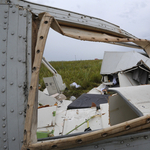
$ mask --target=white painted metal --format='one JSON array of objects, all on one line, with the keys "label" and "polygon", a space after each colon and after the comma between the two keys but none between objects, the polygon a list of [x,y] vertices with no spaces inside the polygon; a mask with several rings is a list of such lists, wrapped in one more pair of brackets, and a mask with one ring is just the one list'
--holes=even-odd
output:
[{"label": "white painted metal", "polygon": [[56,113],[57,107],[55,106],[51,106],[53,107],[47,107],[38,109],[38,123],[37,132],[46,132],[51,133],[50,136],[57,136],[59,135],[58,130],[59,132],[59,128],[57,128],[56,123]]},{"label": "white painted metal", "polygon": [[[89,122],[89,126],[88,126],[88,122],[85,123],[78,128],[72,132],[70,133],[73,133],[84,132],[84,131],[87,127],[90,127],[92,130],[101,129],[105,128],[109,126],[108,115],[108,104],[101,104],[100,107],[102,109],[96,110],[95,106],[94,108],[78,109],[76,109],[68,110],[66,116],[65,120],[64,127],[63,135],[67,134],[67,133],[81,124],[87,120],[90,119]],[[94,118],[91,118],[92,117]]]},{"label": "white painted metal", "polygon": [[119,96],[121,93],[121,96],[125,97],[128,101],[129,104],[135,107],[144,115],[146,115],[150,113],[150,91],[149,93],[150,89],[150,85],[142,85],[140,86],[125,87],[117,88],[110,88],[110,90],[113,90],[119,93]]},{"label": "white painted metal", "polygon": [[[37,131],[39,132],[40,131],[45,132],[43,131],[47,132],[51,132],[53,129],[54,133],[54,137],[55,136],[63,135],[64,125],[65,120],[67,111],[67,106],[72,102],[68,100],[62,100],[64,101],[57,102],[57,106],[55,106],[43,108],[38,109],[38,127]],[[56,115],[54,116],[52,115],[54,111],[56,111]]]},{"label": "white painted metal", "polygon": [[56,74],[52,77],[47,77],[43,78],[47,89],[50,96],[51,95],[52,95],[56,93],[61,93],[66,87],[65,82],[64,84],[61,76],[62,75]]},{"label": "white painted metal", "polygon": [[47,68],[52,74],[53,72],[53,75],[57,74],[57,72],[50,64],[43,56],[42,61],[42,62]]},{"label": "white painted metal", "polygon": [[12,0],[12,3],[17,4],[18,4],[32,10],[33,13],[38,14],[45,11],[51,14],[56,19],[60,22],[63,22],[77,24],[84,26],[82,27],[86,26],[90,27],[90,28],[102,30],[106,32],[109,32],[113,34],[120,35],[126,37],[131,37],[135,38],[136,37],[127,32],[123,30],[118,26],[109,22],[105,21],[101,19],[96,18],[82,14],[77,13],[69,11],[56,8],[44,5],[42,5],[34,3],[27,1]]},{"label": "white painted metal", "polygon": [[132,73],[127,72],[129,73],[125,73],[121,72],[123,73],[118,73],[119,83],[120,87],[125,87],[132,86],[136,86],[140,84],[136,81],[134,79],[133,81],[132,74]]},{"label": "white painted metal", "polygon": [[[100,117],[101,117],[101,113],[100,110],[96,111],[96,108],[89,108],[85,109],[76,109],[68,110],[66,115],[63,134],[64,135],[66,134],[87,120],[90,119],[89,122],[89,127],[93,130],[97,129],[101,129],[102,127],[102,123]],[[71,133],[85,132],[83,131],[88,127],[87,124],[88,123],[84,123],[84,124],[72,132]],[[95,116],[97,117],[92,118],[90,117]]]},{"label": "white painted metal", "polygon": [[67,100],[63,100],[58,103],[58,108],[59,108],[63,110],[67,110],[68,105],[72,103],[72,101]]},{"label": "white painted metal", "polygon": [[44,78],[43,79],[45,84],[48,92],[50,96],[51,95],[52,95],[56,93],[60,93],[60,90],[56,82],[55,81],[54,77],[46,77]]},{"label": "white painted metal", "polygon": [[102,94],[102,92],[96,88],[94,88],[90,90],[87,94]]},{"label": "white painted metal", "polygon": [[[101,104],[99,110],[96,109],[96,107],[92,108],[82,109],[77,109],[67,110],[67,107],[71,102],[72,101],[64,100],[62,102],[58,102],[57,108],[56,110],[56,106],[49,107],[43,108],[38,109],[38,130],[36,131],[50,131],[54,130],[54,136],[63,135],[67,134],[70,131],[76,127],[81,124],[88,119],[90,119],[89,122],[89,126],[87,122],[85,123],[77,129],[70,133],[72,133],[84,132],[84,130],[88,127],[90,127],[93,130],[105,128],[110,126],[109,123],[109,112],[108,103],[106,104]],[[56,111],[56,115],[54,118],[52,115],[54,111]]]},{"label": "white painted metal", "polygon": [[[42,5],[22,0],[23,1],[17,0],[11,0],[11,3],[22,6],[23,7],[26,9],[30,9],[31,11],[37,15],[42,12],[46,12],[45,11],[51,14],[58,22],[63,24],[65,21],[65,24],[68,24],[72,26],[80,26],[80,28],[85,28],[85,26],[91,30],[99,31],[105,33],[119,37],[136,38],[136,37],[129,33],[123,30],[118,26],[104,20],[96,18],[82,14],[80,14],[73,12],[60,9],[52,7]],[[129,47],[143,49],[139,46],[135,44],[137,43],[134,44],[122,42],[108,42],[111,44],[121,45],[124,46]]]},{"label": "white painted metal", "polygon": [[101,117],[102,123],[102,127],[103,129],[109,127],[110,126],[109,119],[109,104],[107,103],[103,104],[100,104],[100,109],[102,116]]},{"label": "white painted metal", "polygon": [[117,94],[115,94],[109,97],[109,115],[110,125],[112,126],[126,121],[137,118],[138,117],[139,117],[134,110],[134,106],[131,108],[129,104],[121,97]]},{"label": "white painted metal", "polygon": [[63,131],[64,127],[65,118],[67,110],[66,109],[58,108],[57,107],[56,118],[56,123],[54,133],[55,136],[58,135],[56,136],[63,135]]},{"label": "white painted metal", "polygon": [[63,81],[61,75],[57,74],[55,74],[54,79],[58,86],[58,88],[59,88],[61,92],[65,90],[66,86],[64,82],[63,84]]},{"label": "white painted metal", "polygon": [[54,133],[54,135],[63,135],[64,125],[66,115],[67,111],[67,106],[71,103],[73,102],[68,100],[64,100],[58,103],[58,105],[56,115],[56,123]]},{"label": "white painted metal", "polygon": [[46,87],[43,91],[43,93],[46,93],[44,94],[49,95],[47,88]]},{"label": "white painted metal", "polygon": [[109,52],[105,51],[104,53],[101,69],[100,74],[107,74],[114,73],[116,71],[116,67],[118,64],[122,57],[125,52]]},{"label": "white painted metal", "polygon": [[129,69],[133,67],[137,66],[137,63],[142,60],[145,65],[146,63],[146,66],[150,68],[150,60],[149,58],[144,56],[141,54],[134,51],[130,51],[132,52],[105,52],[104,55],[100,74],[109,74],[116,73],[120,71],[125,71],[123,70]]},{"label": "white painted metal", "polygon": [[47,105],[48,105],[52,106],[57,103],[58,103],[58,99],[57,101],[54,97],[47,95],[44,93],[40,91],[38,91],[38,103],[44,105],[42,106]]},{"label": "white painted metal", "polygon": [[39,128],[50,127],[54,127],[55,126],[56,114],[56,106],[52,106],[54,107],[46,107],[38,109],[38,130]]},{"label": "white painted metal", "polygon": [[94,88],[87,93],[88,94],[104,94],[103,89],[106,88],[106,85],[103,83],[98,86],[99,87]]}]

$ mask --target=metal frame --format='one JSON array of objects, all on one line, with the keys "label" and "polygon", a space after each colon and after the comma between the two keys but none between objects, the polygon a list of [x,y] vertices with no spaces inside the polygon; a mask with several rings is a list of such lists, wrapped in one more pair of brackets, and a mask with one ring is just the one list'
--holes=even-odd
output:
[{"label": "metal frame", "polygon": [[45,45],[49,29],[53,20],[53,17],[51,16],[47,13],[42,13],[44,14],[40,14],[39,16],[41,19],[39,30],[38,32],[36,45],[35,50],[35,57],[32,69],[32,75],[30,85],[30,89],[28,97],[27,112],[25,124],[24,133],[24,145],[28,147],[31,143],[33,143],[38,140],[35,137],[36,130],[37,126],[37,121],[36,117],[37,113],[37,101],[36,103],[37,98],[38,82],[40,68],[43,55]]},{"label": "metal frame", "polygon": [[[28,37],[31,37],[32,22],[31,17],[31,13],[26,10],[22,9],[18,9],[15,5],[8,5],[2,4],[4,5],[0,5],[0,18],[1,22],[0,31],[1,34],[0,39],[0,65],[1,63],[0,72],[0,78],[1,82],[0,87],[0,119],[2,120],[1,124],[2,128],[0,128],[0,149],[14,149],[18,150],[21,149],[23,141],[24,127],[25,109],[27,101],[28,90],[30,77],[31,76],[31,72],[29,68],[31,68],[31,55],[28,55],[28,52],[31,51],[30,47],[32,40]],[[28,22],[30,17],[30,25]]]},{"label": "metal frame", "polygon": [[88,28],[92,28],[94,31],[95,29],[111,33],[118,35],[127,37],[136,38],[136,37],[127,32],[123,30],[118,26],[109,22],[105,21],[101,19],[96,18],[89,16],[77,13],[65,10],[59,9],[52,7],[44,5],[42,5],[38,4],[23,0],[11,0],[11,3],[19,5],[27,8],[28,9],[29,9],[34,13],[38,15],[40,13],[45,12],[45,11],[51,15],[57,20],[59,24],[67,24],[69,23],[76,24],[75,26],[81,25],[83,27],[88,26]]},{"label": "metal frame", "polygon": [[[37,150],[42,148],[47,149],[65,149],[84,146],[87,144],[93,145],[95,141],[96,142],[100,143],[106,138],[111,141],[116,141],[116,138],[111,139],[112,137],[121,136],[126,134],[130,134],[145,129],[150,128],[150,115],[142,117],[120,124],[102,130],[91,132],[89,133],[60,140],[37,142],[31,137],[36,136],[34,130],[33,135],[31,132],[33,128],[33,120],[36,115],[36,106],[35,104],[37,97],[38,74],[40,66],[41,61],[36,62],[39,59],[35,59],[32,76],[37,73],[35,83],[34,80],[34,75],[31,79],[31,39],[32,21],[31,19],[32,15],[30,11],[31,9],[34,13],[38,13],[46,10],[56,17],[58,23],[63,25],[68,24],[78,28],[78,27],[95,30],[96,31],[104,31],[110,34],[117,35],[120,37],[128,37],[135,38],[135,37],[121,29],[119,27],[105,21],[96,18],[92,18],[79,14],[54,8],[39,5],[23,1],[14,0],[12,1],[8,1],[0,0],[0,19],[4,22],[0,22],[1,25],[0,28],[1,33],[0,40],[1,47],[0,48],[1,55],[0,56],[0,77],[1,82],[0,87],[0,108],[0,118],[2,121],[0,131],[0,149],[20,149],[23,143],[22,149],[35,149]],[[27,107],[27,115],[26,120],[29,119],[29,125],[27,120],[24,133],[24,121],[26,114],[26,105]],[[29,95],[27,106],[27,95],[28,95],[30,79],[31,83],[30,90],[34,90]],[[38,54],[38,45],[35,50]],[[34,121],[36,127],[36,118]],[[24,141],[22,139],[25,134]],[[40,54],[40,61],[42,58]],[[140,146],[144,147],[142,143]],[[34,94],[33,98],[31,94]],[[93,149],[90,145],[90,149]]]},{"label": "metal frame", "polygon": [[[104,33],[104,32],[110,35],[114,35],[118,37],[131,38],[137,39],[137,37],[136,37],[122,29],[118,26],[104,20],[81,14],[73,12],[47,6],[34,3],[23,0],[8,0],[8,3],[15,4],[25,8],[26,9],[32,11],[33,13],[38,15],[39,13],[47,11],[45,12],[47,12],[54,17],[55,17],[60,25],[64,25],[71,26],[76,28],[80,28],[93,31],[100,32]],[[145,42],[144,44],[139,41],[138,42],[134,42],[135,44],[121,42],[115,41],[114,42],[108,41],[103,41],[112,44],[118,45],[135,48],[144,49],[150,56],[149,52],[150,46],[148,42]],[[3,0],[1,0],[3,2],[4,4]]]},{"label": "metal frame", "polygon": [[[28,148],[34,150],[34,149],[39,150],[42,148],[46,150],[51,149],[49,148],[61,149],[62,146],[64,150],[65,149],[81,146],[98,141],[111,138],[112,137],[121,136],[126,134],[130,134],[136,131],[141,131],[139,130],[149,128],[150,124],[150,115],[145,116],[128,121],[123,123],[106,128],[105,129],[92,132],[73,137],[62,139],[61,140],[57,139],[54,141],[44,141],[36,143],[33,142],[31,138],[32,138],[32,119],[36,110],[34,109],[35,99],[37,84],[37,79],[39,71],[39,67],[42,59],[42,54],[44,49],[45,41],[40,41],[41,36],[45,38],[43,35],[48,33],[48,28],[47,31],[43,25],[45,21],[44,21],[46,16],[49,17],[51,16],[47,14],[46,12],[41,20],[40,27],[38,32],[37,43],[35,50],[35,52],[36,52],[42,48],[42,52],[39,56],[39,53],[34,56],[40,59],[35,58],[32,76],[31,81],[31,87],[32,87],[28,97],[28,108],[26,120],[25,131],[24,138],[25,142],[22,148],[23,150]],[[39,48],[41,44],[44,47]],[[49,23],[49,20],[45,22]]]},{"label": "metal frame", "polygon": [[7,23],[9,18],[8,17],[8,13],[9,9],[8,5],[0,5],[0,18],[1,22],[0,29],[1,36],[0,37],[0,66],[0,85],[0,118],[1,122],[0,133],[0,149],[7,148],[8,142],[8,134],[7,129],[8,131],[7,122],[7,100],[6,102],[7,96],[6,90],[7,84],[7,65],[6,67],[7,51],[7,33],[8,23]]},{"label": "metal frame", "polygon": [[121,150],[119,149],[128,150],[142,150],[140,149],[148,150],[150,146],[150,131],[146,131],[146,132],[132,134],[124,136],[117,137],[104,140],[90,144],[86,146],[79,147],[68,149],[69,150],[96,150],[94,149],[103,150]]}]

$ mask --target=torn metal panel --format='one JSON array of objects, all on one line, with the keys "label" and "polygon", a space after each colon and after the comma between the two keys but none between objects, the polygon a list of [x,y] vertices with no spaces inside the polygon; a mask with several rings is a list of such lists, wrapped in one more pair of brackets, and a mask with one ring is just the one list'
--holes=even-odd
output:
[{"label": "torn metal panel", "polygon": [[[101,114],[102,114],[101,119],[102,119],[102,128],[106,128],[110,126],[109,120],[106,120],[109,119],[109,104],[107,103],[106,104],[100,104]],[[107,118],[107,119],[106,118]]]},{"label": "torn metal panel", "polygon": [[99,32],[89,31],[84,29],[72,28],[74,27],[61,26],[62,29],[65,35],[71,37],[78,39],[85,40],[83,39],[87,39],[89,41],[96,41],[96,39],[103,38],[103,39],[108,38],[113,38],[113,36],[110,36],[106,34]]},{"label": "torn metal panel", "polygon": [[61,149],[63,146],[63,149],[66,149],[78,147],[85,146],[88,144],[92,145],[95,142],[100,142],[105,139],[109,139],[127,134],[131,134],[139,131],[142,129],[146,129],[150,127],[149,120],[150,115],[148,115],[128,121],[123,123],[106,128],[102,130],[92,131],[94,132],[88,132],[85,134],[80,134],[76,136],[74,136],[58,139],[60,138],[58,138],[54,140],[47,139],[46,141],[43,140],[34,144],[32,144],[26,147],[24,144],[23,148],[29,148],[33,150],[39,150],[42,148],[46,150],[47,150],[51,147],[53,148],[55,144],[55,149]]},{"label": "torn metal panel", "polygon": [[[43,17],[41,18],[40,27],[38,32],[38,36],[35,49],[35,57],[33,65],[32,75],[30,85],[30,90],[28,96],[28,103],[27,105],[28,107],[26,115],[24,138],[25,141],[27,145],[30,143],[35,142],[34,140],[33,142],[32,134],[34,130],[33,126],[36,125],[37,122],[32,123],[36,117],[37,106],[33,106],[39,102],[35,101],[37,100],[38,93],[37,89],[38,85],[39,72],[41,64],[43,52],[44,50],[45,44],[47,37],[47,33],[48,35],[49,28],[53,20],[53,16],[52,18],[49,14],[45,13],[42,13],[44,14],[40,14],[39,17]],[[40,54],[39,52],[40,49]]]},{"label": "torn metal panel", "polygon": [[[122,46],[134,48],[139,49],[141,49],[141,47],[137,45],[129,43],[125,42],[127,43],[123,42],[109,42],[109,44],[112,44]],[[107,43],[108,43],[108,42],[107,41]]]},{"label": "torn metal panel", "polygon": [[[96,107],[94,108],[79,109],[67,110],[66,118],[65,119],[63,135],[68,134],[74,133],[83,132],[89,127],[93,130],[105,128],[109,126],[108,123],[108,113],[106,114],[104,110],[98,109],[100,110],[96,110]],[[103,117],[104,121],[103,119],[102,121],[102,115],[106,115]],[[106,105],[106,109],[108,106],[109,105]],[[106,126],[106,127],[104,126],[105,124]],[[105,108],[104,106],[103,109]],[[103,105],[102,103],[101,105]],[[89,121],[86,121],[87,120]]]},{"label": "torn metal panel", "polygon": [[[33,13],[38,15],[40,13],[45,11],[49,13],[55,18],[52,24],[52,28],[58,32],[62,34],[63,34],[63,30],[61,29],[59,25],[61,25],[74,28],[83,29],[89,31],[94,31],[107,34],[109,35],[113,35],[114,37],[121,38],[131,38],[131,41],[137,45],[122,43],[124,41],[127,42],[130,42],[129,39],[118,39],[120,40],[114,39],[110,39],[109,41],[105,40],[107,41],[101,39],[102,42],[107,42],[113,44],[120,44],[120,45],[132,47],[137,48],[137,47],[140,48],[140,47],[146,51],[148,55],[149,56],[150,56],[150,52],[148,44],[150,44],[150,42],[145,40],[138,39],[134,36],[127,32],[123,30],[118,26],[108,22],[101,19],[96,18],[73,12],[60,9],[42,5],[33,3],[32,2],[24,1],[12,0],[12,3],[22,6],[27,9],[31,10]],[[81,40],[88,40],[92,41],[92,36],[89,40],[89,38],[82,37]],[[100,40],[95,38],[95,41],[100,41]],[[78,39],[80,38],[74,37]],[[122,40],[123,40],[123,41],[119,41]]]},{"label": "torn metal panel", "polygon": [[61,75],[58,74],[56,70],[52,67],[50,63],[43,57],[42,60],[42,62],[53,75],[53,77],[51,77],[43,78],[49,94],[50,95],[57,93],[61,93],[66,87],[66,86],[63,82]]},{"label": "torn metal panel", "polygon": [[38,103],[44,106],[44,105],[48,105],[52,106],[59,101],[55,99],[55,98],[44,93],[39,90],[38,91]]},{"label": "torn metal panel", "polygon": [[57,106],[54,106],[43,108],[38,109],[38,127],[37,132],[44,132],[48,133],[53,132],[51,136],[56,136],[63,135],[64,126],[67,110],[67,106],[72,102],[68,100],[64,100],[62,101],[57,101]]},{"label": "torn metal panel", "polygon": [[58,32],[59,33],[63,35],[64,35],[64,33],[62,29],[56,19],[54,18],[52,23],[51,28]]},{"label": "torn metal panel", "polygon": [[146,67],[142,65],[137,68],[139,69],[134,70],[132,74],[132,78],[136,81],[142,85],[147,84],[148,84],[148,79],[149,81],[148,77],[149,79],[149,71],[150,73],[149,69],[148,71],[147,68],[144,68]]},{"label": "torn metal panel", "polygon": [[106,88],[106,84],[105,86],[102,82],[102,84],[99,85],[101,86],[99,86],[95,88],[94,88],[87,93],[88,94],[104,94],[104,92],[102,90]]},{"label": "torn metal panel", "polygon": [[49,77],[43,78],[47,89],[50,96],[51,95],[52,95],[56,93],[61,93],[66,87],[65,82],[64,84],[61,76],[62,75],[56,74],[52,77]]},{"label": "torn metal panel", "polygon": [[[115,137],[139,131],[142,129],[150,128],[150,115],[149,115],[119,124],[119,125],[110,127],[103,130],[99,130],[94,132],[72,137],[59,140],[36,142],[35,134],[37,121],[36,122],[37,95],[38,75],[45,43],[46,37],[48,32],[49,26],[52,23],[53,28],[60,33],[61,31],[57,23],[53,24],[55,20],[52,16],[46,13],[39,29],[35,54],[35,58],[32,75],[29,98],[28,97],[27,113],[26,118],[25,129],[23,130],[24,120],[24,108],[26,105],[27,90],[26,87],[30,87],[26,83],[30,82],[26,79],[30,79],[30,75],[31,71],[26,70],[27,69],[31,69],[31,62],[27,63],[27,61],[32,61],[28,56],[28,60],[24,59],[29,53],[26,53],[26,49],[30,53],[31,44],[31,26],[26,27],[26,23],[30,24],[31,19],[32,15],[30,13],[27,23],[26,18],[29,10],[33,10],[32,3],[24,3],[24,1],[12,0],[12,4],[6,7],[1,6],[1,24],[9,22],[7,25],[1,26],[2,36],[3,34],[1,42],[3,49],[2,48],[1,65],[1,78],[2,82],[1,89],[1,95],[4,99],[1,100],[1,120],[3,123],[0,130],[1,132],[2,130],[1,139],[8,144],[3,146],[4,149],[20,149],[23,142],[23,149],[49,149],[53,148],[60,149],[63,147],[63,149],[79,146],[92,143],[107,138]],[[117,26],[115,25],[116,31],[111,31],[114,26],[113,24],[100,20],[96,18],[89,18],[85,21],[85,17],[77,13],[69,12],[70,14],[66,11],[58,9],[57,10],[52,8],[54,10],[53,14],[55,14],[57,18],[60,14],[60,18],[69,15],[73,18],[63,18],[61,21],[58,19],[59,24],[63,25],[67,25],[72,27],[83,28],[87,30],[97,31],[101,33],[102,31],[107,34],[124,38],[131,36],[132,43],[134,40],[132,36],[126,32],[122,30]],[[142,102],[134,104],[141,107],[141,103],[143,108],[147,106],[145,114],[149,113],[149,106],[148,102],[145,102],[146,105],[143,105],[143,99]],[[47,11],[46,6],[39,6],[33,4],[35,9],[39,12],[38,10],[43,11]],[[103,22],[105,25],[100,28],[95,26],[100,25],[95,22],[98,21]],[[25,8],[21,7],[18,8],[18,4],[25,4]],[[23,8],[23,15],[20,11],[20,8]],[[126,40],[128,39],[119,39],[120,42]],[[24,130],[24,142],[22,139],[23,132]],[[18,70],[20,76],[17,78]],[[144,97],[144,100],[148,100],[148,98]],[[111,38],[106,39],[105,37],[106,42]],[[16,134],[21,132],[22,135]],[[48,23],[47,18],[50,18]],[[17,4],[17,5],[12,5],[13,3]],[[79,19],[79,17],[83,17],[83,18]],[[19,31],[17,28],[19,25]],[[45,28],[45,34],[43,33]],[[115,37],[114,41],[117,41]],[[130,92],[127,96],[130,96]],[[19,43],[19,47],[18,46],[18,41]],[[39,8],[43,7],[43,9]],[[20,45],[22,43],[24,45]],[[64,115],[66,114],[60,113]],[[114,40],[112,39],[110,41]]]},{"label": "torn metal panel", "polygon": [[105,52],[104,55],[100,74],[111,74],[116,73],[120,71],[124,71],[128,69],[130,69],[138,65],[139,62],[143,63],[144,65],[150,69],[150,60],[149,58],[144,56],[141,54],[134,51],[130,51],[132,52]]},{"label": "torn metal panel", "polygon": [[[45,107],[38,109],[38,127],[37,131],[44,132],[48,132],[46,133],[53,131],[54,136],[56,136],[74,133],[85,132],[83,131],[89,127],[90,127],[91,130],[93,130],[105,128],[110,126],[109,124],[108,115],[109,115],[108,111],[109,107],[107,102],[107,104],[100,104],[100,109],[96,110],[98,109],[95,107],[90,108],[80,109],[67,110],[67,106],[72,102],[70,101],[62,100],[64,101],[56,102],[58,103],[57,106]],[[54,114],[55,111],[55,116]]]},{"label": "torn metal panel", "polygon": [[125,73],[121,72],[123,73],[118,73],[119,84],[121,88],[122,87],[135,86],[139,85],[139,83],[137,81],[133,80],[132,73],[128,72],[129,73]]},{"label": "torn metal panel", "polygon": [[104,52],[104,53],[101,69],[100,74],[109,74],[117,72],[116,71],[116,67],[121,59],[123,55],[125,52]]},{"label": "torn metal panel", "polygon": [[135,107],[144,115],[146,115],[150,113],[150,94],[149,89],[150,91],[150,85],[142,85],[140,86],[136,86],[126,87],[114,88],[110,88],[109,90],[117,92],[118,94],[124,97],[125,97],[125,98],[128,102],[130,104]]},{"label": "torn metal panel", "polygon": [[109,97],[109,115],[110,125],[112,126],[120,123],[125,122],[129,120],[131,120],[139,117],[139,113],[136,112],[134,108],[135,107],[130,107],[128,103],[127,103],[125,99],[124,99],[120,96],[116,94],[115,94]]},{"label": "torn metal panel", "polygon": [[99,42],[109,42],[107,43],[112,42],[133,42],[137,41],[144,42],[150,42],[150,41],[144,40],[146,39],[142,39],[134,38],[136,39],[130,38],[119,38],[119,37],[101,32],[96,32],[88,30],[75,28],[66,26],[61,26],[62,29],[64,33],[64,35],[74,38],[82,40],[92,41]]},{"label": "torn metal panel", "polygon": [[47,68],[52,74],[53,72],[53,75],[57,74],[57,72],[47,60],[43,57],[42,60],[42,62]]},{"label": "torn metal panel", "polygon": [[[91,41],[98,42],[104,42],[112,44],[116,44],[129,47],[133,48],[137,48],[141,49],[142,48],[137,45],[129,43],[124,43],[127,42],[139,41],[139,39],[125,38],[118,38],[118,37],[107,34],[104,32],[92,31],[84,29],[82,29],[71,27],[65,26],[61,26],[64,35],[69,37],[81,40]],[[143,43],[146,40],[142,40]]]},{"label": "torn metal panel", "polygon": [[143,48],[149,57],[150,57],[150,42],[148,41],[143,42],[139,41],[137,42],[133,42]]},{"label": "torn metal panel", "polygon": [[39,108],[38,111],[38,130],[39,128],[50,127],[54,127],[55,125],[56,120],[55,122],[56,118],[56,111],[57,107],[55,106],[51,107]]},{"label": "torn metal panel", "polygon": [[12,3],[15,4],[22,6],[32,11],[33,13],[38,15],[39,13],[43,12],[47,12],[57,20],[60,25],[70,26],[74,27],[81,28],[89,30],[92,30],[105,32],[109,34],[114,35],[121,37],[127,37],[134,38],[136,37],[127,32],[123,30],[118,26],[109,22],[108,22],[104,20],[89,16],[82,14],[77,13],[65,10],[52,7],[44,5],[34,3],[26,1],[24,1],[12,0]]}]

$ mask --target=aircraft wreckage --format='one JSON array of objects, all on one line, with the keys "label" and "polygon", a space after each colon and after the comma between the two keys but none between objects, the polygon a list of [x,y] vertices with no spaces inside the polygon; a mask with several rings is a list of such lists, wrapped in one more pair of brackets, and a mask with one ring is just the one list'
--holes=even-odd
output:
[{"label": "aircraft wreckage", "polygon": [[[149,74],[150,72],[150,40],[140,39],[123,30],[118,26],[103,20],[81,14],[51,7],[37,4],[22,0],[0,0],[0,41],[1,45],[0,50],[0,102],[0,117],[1,121],[0,134],[0,149],[23,150],[76,149],[74,150],[87,149],[113,150],[121,149],[140,149],[148,150],[150,146],[150,92],[149,94],[150,84]],[[99,87],[91,89],[88,93],[82,95],[74,101],[65,100],[65,96],[61,93],[65,87],[62,78],[57,72],[43,57],[43,53],[48,33],[50,28],[65,36],[81,40],[94,41],[120,45],[135,48],[142,49],[146,52],[145,56],[134,51],[128,52],[105,52],[101,69],[102,83]],[[53,77],[43,78],[47,88],[44,92],[38,91],[38,80],[41,63],[42,61],[54,75]],[[50,107],[42,107],[48,104]]]}]

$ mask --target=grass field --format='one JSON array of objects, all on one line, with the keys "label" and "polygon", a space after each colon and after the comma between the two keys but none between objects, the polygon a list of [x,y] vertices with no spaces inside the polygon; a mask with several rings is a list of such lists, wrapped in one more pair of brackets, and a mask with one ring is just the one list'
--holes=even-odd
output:
[{"label": "grass field", "polygon": [[[64,93],[67,97],[69,99],[71,95],[72,96],[78,97],[82,94],[87,92],[93,88],[93,87],[97,87],[101,82],[101,78],[100,71],[102,60],[85,60],[83,61],[68,61],[50,62],[50,63],[57,71],[62,77],[63,81],[66,85],[67,87]],[[42,91],[45,87],[45,85],[43,81],[43,77],[48,77],[52,76],[52,74],[42,63],[39,76],[39,84],[41,85],[41,89]],[[75,82],[80,85],[82,86],[78,89],[70,87],[71,82],[72,83]]]}]

